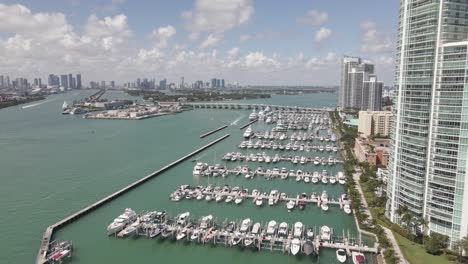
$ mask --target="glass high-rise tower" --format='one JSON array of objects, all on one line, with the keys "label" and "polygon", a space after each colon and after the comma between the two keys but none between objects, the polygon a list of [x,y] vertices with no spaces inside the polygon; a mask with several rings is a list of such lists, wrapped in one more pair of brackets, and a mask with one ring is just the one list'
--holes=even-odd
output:
[{"label": "glass high-rise tower", "polygon": [[396,63],[396,95],[394,99],[394,113],[392,143],[389,165],[389,177],[387,189],[388,202],[386,208],[386,214],[393,222],[400,223],[400,217],[397,212],[399,207],[405,206],[416,216],[425,218],[429,223],[429,230],[449,236],[452,242],[468,234],[468,174],[466,170],[468,159],[468,55],[467,51],[468,41],[468,0],[400,0],[400,11]]}]

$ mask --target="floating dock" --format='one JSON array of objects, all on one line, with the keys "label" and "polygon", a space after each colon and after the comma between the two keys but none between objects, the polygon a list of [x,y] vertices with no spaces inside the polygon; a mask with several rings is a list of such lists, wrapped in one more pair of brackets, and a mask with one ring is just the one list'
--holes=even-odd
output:
[{"label": "floating dock", "polygon": [[223,125],[225,126],[222,126],[213,130],[208,132],[201,135],[200,134],[200,138],[203,138],[210,135],[215,133],[219,131],[228,127],[228,125]]},{"label": "floating dock", "polygon": [[152,178],[182,162],[206,149],[227,138],[229,134],[223,136],[184,156],[168,164],[154,172],[119,190],[88,206],[68,216],[54,224],[48,227],[44,233],[41,241],[41,245],[38,252],[36,259],[36,264],[42,264],[47,261],[46,256],[49,250],[49,245],[55,229],[62,227],[67,224],[76,220],[101,206],[110,201],[114,199],[145,182]]},{"label": "floating dock", "polygon": [[256,120],[253,120],[246,124],[240,127],[241,130],[250,125],[258,121],[258,119],[254,119]]}]

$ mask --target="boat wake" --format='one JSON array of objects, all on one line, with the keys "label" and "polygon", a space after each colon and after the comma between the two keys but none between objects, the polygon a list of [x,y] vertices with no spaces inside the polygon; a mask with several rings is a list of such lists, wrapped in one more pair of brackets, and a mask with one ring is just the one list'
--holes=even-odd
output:
[{"label": "boat wake", "polygon": [[50,99],[52,100],[47,100],[31,104],[20,107],[23,109],[26,109],[41,105],[49,102],[55,101],[57,99]]},{"label": "boat wake", "polygon": [[242,113],[239,117],[229,124],[232,125],[237,125],[238,123],[245,115],[242,115]]}]

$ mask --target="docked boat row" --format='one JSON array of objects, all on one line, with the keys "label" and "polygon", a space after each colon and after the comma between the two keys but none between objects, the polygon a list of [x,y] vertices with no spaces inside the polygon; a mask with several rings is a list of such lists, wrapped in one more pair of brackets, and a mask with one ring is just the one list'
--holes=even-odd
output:
[{"label": "docked boat row", "polygon": [[261,132],[253,133],[253,135],[255,138],[267,140],[279,140],[281,141],[289,139],[292,141],[311,141],[332,142],[336,142],[336,135],[332,132],[328,132],[330,133],[326,136],[319,136],[317,132],[315,133],[293,133],[290,137],[287,133],[281,132],[274,132],[278,129],[274,129],[275,131],[266,131],[262,133]]},{"label": "docked boat row", "polygon": [[258,167],[254,170],[250,169],[248,165],[238,166],[234,168],[229,168],[219,164],[213,166],[206,163],[197,162],[193,170],[193,176],[222,177],[226,177],[229,175],[242,176],[247,179],[252,179],[257,176],[264,176],[267,180],[280,178],[285,180],[293,177],[298,182],[311,183],[336,184],[336,183],[343,184],[347,182],[343,172],[339,171],[336,175],[330,175],[327,170],[317,171],[293,170],[294,169],[288,170],[284,167],[280,168],[279,167],[269,168]]},{"label": "docked boat row", "polygon": [[223,155],[223,160],[228,161],[239,161],[256,162],[263,163],[261,162],[270,163],[274,163],[288,161],[294,164],[299,164],[303,165],[311,163],[315,165],[323,165],[321,166],[330,165],[335,165],[338,163],[342,163],[342,161],[333,156],[325,157],[321,157],[317,156],[315,157],[295,156],[291,156],[281,155],[277,154],[273,156],[268,155],[264,152],[262,153],[258,153],[244,154],[240,152],[230,152]]},{"label": "docked boat row", "polygon": [[256,206],[261,207],[266,204],[270,206],[277,205],[280,201],[285,202],[285,206],[289,212],[296,208],[303,210],[307,204],[315,204],[324,211],[329,211],[329,205],[337,205],[344,210],[345,213],[349,214],[353,213],[350,206],[351,202],[347,194],[342,194],[338,200],[331,199],[326,191],[324,191],[320,194],[313,192],[312,194],[302,193],[295,196],[289,196],[285,193],[277,190],[272,190],[269,192],[264,192],[254,189],[251,192],[247,189],[242,188],[238,186],[231,187],[227,185],[221,186],[215,186],[211,185],[205,186],[198,186],[192,187],[188,185],[180,185],[169,197],[172,201],[191,200],[208,201],[206,202],[214,201],[218,203],[234,204],[241,205],[246,199],[251,199]]},{"label": "docked boat row", "polygon": [[327,126],[331,124],[331,120],[330,120],[327,112],[321,113],[315,113],[297,112],[285,111],[277,110],[279,111],[274,111],[268,115],[265,116],[265,118],[261,118],[258,120],[264,121],[268,124],[278,124],[280,123],[288,129],[290,130],[307,129],[311,129],[314,127],[324,125],[322,126]]},{"label": "docked boat row", "polygon": [[55,264],[63,263],[67,263],[71,262],[73,247],[73,246],[71,241],[59,241],[55,240],[50,243],[48,253],[45,258],[46,262],[44,263]]},{"label": "docked boat row", "polygon": [[194,220],[189,212],[183,212],[172,218],[166,215],[166,211],[153,211],[140,214],[129,226],[135,226],[135,231],[119,237],[144,236],[153,239],[157,238],[205,244],[232,246],[280,251],[294,256],[298,255],[315,256],[319,254],[321,247],[337,249],[337,259],[344,264],[349,254],[353,259],[365,260],[365,256],[362,252],[377,252],[377,248],[369,248],[359,244],[351,238],[334,236],[333,229],[327,226],[315,227],[308,227],[301,222],[290,223],[271,220],[265,223],[256,222],[249,218],[235,221],[226,219],[219,225],[213,215],[203,216]]},{"label": "docked boat row", "polygon": [[308,152],[313,151],[317,151],[324,152],[322,151],[333,152],[338,152],[338,147],[332,144],[322,145],[312,145],[309,143],[304,144],[297,141],[290,143],[285,144],[279,143],[273,141],[261,140],[257,140],[255,143],[250,140],[246,141],[242,141],[239,145],[239,148],[244,149],[271,149],[275,150],[298,151],[304,151]]}]

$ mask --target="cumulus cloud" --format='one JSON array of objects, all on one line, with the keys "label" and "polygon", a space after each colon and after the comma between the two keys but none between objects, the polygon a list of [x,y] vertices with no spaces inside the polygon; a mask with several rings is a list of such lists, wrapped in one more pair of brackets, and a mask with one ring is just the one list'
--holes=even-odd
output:
[{"label": "cumulus cloud", "polygon": [[383,32],[379,31],[375,23],[371,21],[368,21],[361,24],[362,36],[361,51],[367,53],[374,53],[393,52],[393,42],[390,36],[384,34]]},{"label": "cumulus cloud", "polygon": [[306,16],[298,19],[299,22],[305,24],[314,25],[316,26],[321,25],[328,21],[328,19],[329,17],[327,12],[313,9],[307,12]]},{"label": "cumulus cloud", "polygon": [[321,27],[315,34],[315,42],[318,46],[319,45],[325,40],[329,38],[332,34],[332,30],[329,30],[331,29],[325,27]]},{"label": "cumulus cloud", "polygon": [[153,30],[150,36],[152,38],[157,42],[157,46],[162,48],[167,46],[167,44],[168,40],[172,38],[176,33],[176,29],[172,26],[171,25],[167,25],[167,26],[158,28]]},{"label": "cumulus cloud", "polygon": [[240,42],[244,42],[247,41],[252,38],[251,35],[247,34],[242,34],[239,38]]},{"label": "cumulus cloud", "polygon": [[222,33],[233,28],[247,23],[251,18],[254,12],[253,1],[251,0],[219,0],[215,1],[209,0],[196,0],[194,9],[190,11],[186,11],[182,13],[182,17],[185,21],[188,29],[193,32],[195,37],[199,33],[207,32],[210,33]]}]

